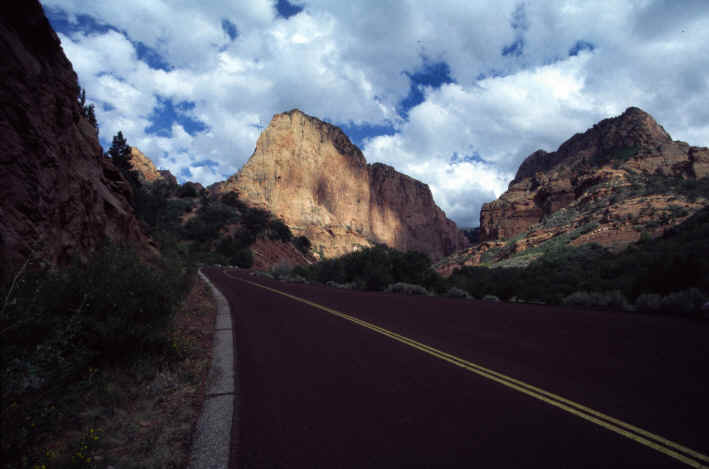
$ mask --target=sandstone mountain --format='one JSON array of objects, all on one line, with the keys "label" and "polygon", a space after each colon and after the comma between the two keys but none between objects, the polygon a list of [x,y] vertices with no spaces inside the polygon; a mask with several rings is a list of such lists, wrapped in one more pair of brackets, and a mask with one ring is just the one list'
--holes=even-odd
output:
[{"label": "sandstone mountain", "polygon": [[237,191],[244,202],[267,209],[283,219],[296,235],[305,235],[311,240],[314,251],[322,257],[333,257],[350,252],[358,247],[382,243],[401,250],[419,250],[437,259],[465,246],[465,237],[434,202],[428,186],[383,164],[368,164],[361,152],[340,129],[296,110],[274,116],[267,129],[260,135],[253,155],[239,172],[214,188],[218,192]]},{"label": "sandstone mountain", "polygon": [[74,255],[85,256],[107,238],[138,243],[145,247],[149,243],[132,211],[130,203],[132,196],[130,185],[104,155],[98,142],[97,131],[83,115],[77,99],[79,92],[77,77],[60,46],[60,42],[36,0],[26,0],[4,9],[0,22],[0,42],[3,52],[0,61],[0,74],[3,86],[0,90],[0,141],[4,142],[0,156],[0,264],[6,266],[20,261],[33,252],[40,254],[49,263],[65,263]]},{"label": "sandstone mountain", "polygon": [[705,205],[709,196],[709,149],[674,140],[650,115],[638,108],[630,107],[620,116],[603,120],[582,134],[578,134],[562,144],[556,152],[536,151],[523,162],[507,191],[496,200],[484,205],[481,210],[480,243],[439,265],[439,270],[447,274],[460,265],[494,264],[499,265],[525,265],[551,247],[566,244],[578,245],[594,242],[616,250],[639,240],[641,236],[656,237],[672,226],[679,224]]}]

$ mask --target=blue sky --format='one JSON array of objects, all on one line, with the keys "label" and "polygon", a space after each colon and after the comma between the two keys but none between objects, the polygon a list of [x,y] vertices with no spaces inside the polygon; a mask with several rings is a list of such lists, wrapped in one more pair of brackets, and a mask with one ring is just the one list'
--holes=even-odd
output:
[{"label": "blue sky", "polygon": [[523,159],[538,148],[554,151],[564,140],[633,105],[649,111],[676,138],[698,145],[709,145],[709,53],[709,2],[697,0],[678,2],[643,0],[570,1],[550,2],[509,0],[460,2],[452,0],[428,2],[360,0],[354,2],[266,0],[183,2],[176,0],[125,0],[121,2],[88,2],[84,0],[43,0],[43,6],[88,96],[96,106],[102,144],[107,147],[113,135],[121,129],[131,144],[183,180],[190,179],[209,184],[234,174],[251,155],[259,134],[274,114],[296,108],[341,127],[371,162],[384,162],[430,185],[437,203],[461,226],[477,226],[480,206],[503,193]]}]

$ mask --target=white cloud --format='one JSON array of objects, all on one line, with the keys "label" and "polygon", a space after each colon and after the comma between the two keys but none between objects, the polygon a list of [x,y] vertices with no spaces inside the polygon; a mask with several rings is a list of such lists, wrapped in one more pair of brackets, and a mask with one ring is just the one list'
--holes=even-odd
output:
[{"label": "white cloud", "polygon": [[[476,223],[480,205],[501,193],[523,158],[538,148],[554,151],[565,139],[634,104],[653,114],[674,137],[699,145],[709,145],[709,56],[704,49],[709,40],[709,4],[702,0],[675,2],[636,0],[541,2],[498,0],[492,9],[489,3],[438,0],[434,3],[310,0],[303,11],[287,20],[277,16],[274,0],[188,2],[183,0],[127,0],[123,2],[86,2],[82,0],[44,0],[43,5],[64,13],[77,25],[84,14],[116,30],[67,33],[59,37],[90,99],[96,103],[104,143],[119,130],[159,165],[179,174],[186,170],[205,184],[235,173],[252,153],[260,125],[266,125],[273,114],[297,107],[310,114],[337,123],[393,124],[397,133],[368,140],[363,151],[370,162],[383,161],[430,184],[437,202],[456,220],[465,225]],[[403,72],[415,72],[423,63],[423,56],[430,62],[445,61],[455,83],[424,89],[424,102],[410,110],[407,121],[397,115],[396,108],[409,91],[409,79]],[[148,134],[155,108],[166,100],[194,102],[194,107],[180,112],[206,124],[206,130],[190,135],[181,124],[172,124],[169,136]],[[139,60],[139,43],[155,50],[169,66],[167,71],[150,65],[149,59]],[[577,40],[593,45],[593,49],[568,57]],[[237,27],[238,35],[233,41],[221,26],[225,18]],[[452,156],[478,155],[482,160],[450,162]],[[520,53],[503,56],[502,49],[516,43]],[[195,166],[205,159],[216,161],[220,166]]]}]

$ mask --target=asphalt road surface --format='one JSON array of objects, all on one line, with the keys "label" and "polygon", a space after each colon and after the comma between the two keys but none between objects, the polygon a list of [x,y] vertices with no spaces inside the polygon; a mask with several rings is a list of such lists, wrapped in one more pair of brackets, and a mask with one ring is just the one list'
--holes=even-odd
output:
[{"label": "asphalt road surface", "polygon": [[310,285],[285,283],[212,268],[204,271],[231,303],[236,350],[238,398],[232,437],[231,468],[367,468],[432,467],[520,468],[709,467],[709,439],[707,391],[709,387],[709,328],[706,322],[633,314],[576,310],[551,306],[492,303],[480,301],[349,291]]}]

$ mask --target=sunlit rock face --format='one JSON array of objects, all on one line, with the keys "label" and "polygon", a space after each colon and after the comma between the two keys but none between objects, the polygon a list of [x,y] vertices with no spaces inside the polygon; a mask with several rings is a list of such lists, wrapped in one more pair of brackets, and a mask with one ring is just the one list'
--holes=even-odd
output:
[{"label": "sunlit rock face", "polygon": [[[637,184],[646,184],[649,177],[659,175],[669,178],[700,179],[709,174],[709,150],[671,139],[670,135],[648,113],[632,106],[618,117],[603,120],[582,134],[577,134],[562,144],[556,152],[550,153],[539,150],[528,157],[522,164],[507,191],[496,200],[483,206],[481,212],[481,239],[485,241],[507,239],[520,235],[547,216],[563,208],[579,205],[583,200],[592,197],[597,199],[623,192],[624,188]],[[628,205],[636,201],[626,198]]]},{"label": "sunlit rock face", "polygon": [[253,155],[239,172],[214,188],[219,192],[238,191],[242,199],[252,205],[266,208],[284,220],[296,235],[306,235],[311,241],[314,251],[322,257],[333,257],[353,251],[359,247],[382,243],[401,250],[419,250],[436,259],[465,246],[465,237],[434,202],[428,186],[383,164],[368,165],[361,152],[340,129],[296,110],[275,115],[268,127],[259,138]]},{"label": "sunlit rock face", "polygon": [[0,41],[3,51],[0,55],[0,72],[2,79],[0,90],[0,140],[3,146],[0,155],[0,262],[9,265],[21,262],[33,251],[50,263],[65,263],[75,256],[84,257],[106,239],[133,242],[146,248],[148,241],[131,209],[131,187],[121,174],[102,153],[96,130],[81,113],[77,77],[39,3],[35,0],[24,0],[5,10],[0,18]]},{"label": "sunlit rock face", "polygon": [[621,250],[645,236],[657,237],[685,220],[708,204],[707,193],[709,186],[709,149],[674,140],[648,113],[632,106],[618,117],[603,120],[581,134],[576,134],[551,153],[540,150],[530,155],[522,164],[507,191],[496,200],[484,205],[481,210],[480,240],[469,248],[439,263],[436,267],[439,272],[446,275],[463,266],[488,265],[525,266],[554,246],[596,243],[613,250]]}]

